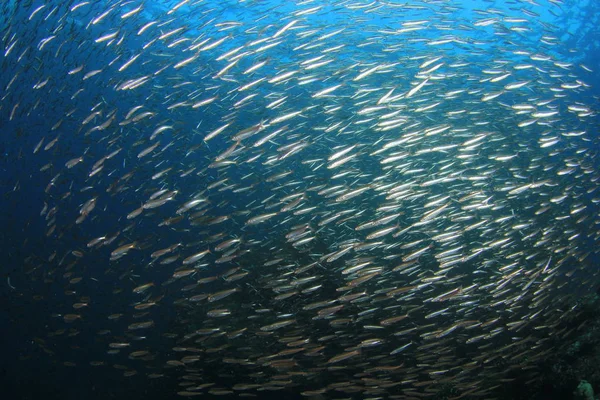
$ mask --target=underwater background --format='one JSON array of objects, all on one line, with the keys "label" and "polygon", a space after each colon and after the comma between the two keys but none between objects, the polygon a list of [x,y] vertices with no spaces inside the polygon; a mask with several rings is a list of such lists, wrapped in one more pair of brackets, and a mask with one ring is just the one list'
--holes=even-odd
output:
[{"label": "underwater background", "polygon": [[2,1],[0,17],[1,242],[3,248],[0,319],[4,347],[0,361],[1,386],[6,399],[165,399],[186,397],[284,399],[557,399],[594,398],[588,389],[600,390],[598,243],[599,133],[600,3],[593,0],[431,1],[10,1]]}]

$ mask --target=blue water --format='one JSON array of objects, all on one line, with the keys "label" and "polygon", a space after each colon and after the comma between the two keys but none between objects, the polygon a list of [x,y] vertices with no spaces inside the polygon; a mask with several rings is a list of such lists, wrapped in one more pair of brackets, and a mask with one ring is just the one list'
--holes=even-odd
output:
[{"label": "blue water", "polygon": [[[155,399],[175,398],[176,378],[147,379],[143,362],[106,354],[108,339],[97,332],[108,329],[118,336],[132,321],[128,317],[110,323],[105,316],[117,313],[131,314],[131,304],[141,299],[130,290],[148,281],[166,282],[173,270],[149,266],[145,251],[132,251],[123,262],[111,264],[107,261],[117,244],[136,240],[157,250],[175,243],[200,240],[181,224],[170,229],[156,226],[184,201],[226,175],[232,182],[254,172],[246,181],[258,189],[248,196],[223,193],[218,210],[227,216],[267,197],[263,194],[273,186],[261,174],[293,170],[289,182],[315,173],[301,159],[328,157],[335,145],[365,143],[371,136],[320,138],[310,150],[283,167],[270,170],[250,165],[224,173],[206,166],[232,144],[223,134],[205,144],[202,138],[228,121],[228,115],[235,110],[240,129],[283,114],[282,109],[268,110],[270,87],[261,85],[233,96],[234,82],[218,82],[211,78],[228,64],[215,58],[268,31],[271,35],[294,18],[289,15],[300,9],[323,6],[319,13],[306,17],[317,36],[345,29],[330,44],[344,44],[348,48],[326,67],[331,78],[314,84],[277,87],[295,110],[315,104],[308,127],[326,126],[329,122],[325,107],[310,95],[338,83],[345,83],[335,94],[352,94],[347,83],[357,72],[343,73],[359,60],[394,64],[399,54],[416,57],[411,67],[399,72],[391,83],[388,75],[370,76],[368,85],[388,88],[409,83],[425,59],[417,58],[437,53],[425,42],[452,37],[460,41],[440,46],[446,58],[471,64],[463,70],[482,77],[479,61],[498,53],[500,62],[510,54],[512,64],[527,63],[531,57],[513,52],[531,49],[575,66],[578,78],[591,87],[574,100],[598,110],[600,57],[600,5],[592,0],[557,4],[542,0],[539,5],[515,1],[473,1],[468,4],[415,3],[415,8],[402,7],[400,1],[386,13],[349,11],[346,3],[321,1],[303,5],[292,2],[258,1],[190,2],[169,15],[165,15],[178,1],[144,2],[142,11],[126,20],[120,17],[142,3],[117,1],[95,2],[72,11],[78,2],[4,2],[0,19],[0,135],[0,170],[2,267],[0,321],[4,346],[0,364],[1,387],[7,399]],[[163,64],[188,58],[166,40],[155,43],[122,72],[117,71],[153,37],[184,26],[185,46],[208,39],[208,43],[228,37],[218,48],[200,53],[192,66],[157,73]],[[297,48],[304,39],[284,34],[281,44],[258,56],[243,58],[235,68],[242,72],[260,60],[269,60],[259,73],[270,77],[306,59]],[[151,310],[155,324],[143,347],[155,350],[161,360],[174,344],[163,335],[181,328],[176,306]],[[148,218],[136,220],[137,224],[128,234],[126,216],[163,186],[186,193]],[[249,239],[267,239],[280,228],[244,227],[232,219],[217,227],[197,228],[212,234],[223,231]],[[159,149],[174,143],[151,161],[138,164],[138,153],[149,145],[148,136],[162,119],[175,128],[161,134]],[[472,29],[473,22],[502,17],[528,18],[532,23],[505,24],[531,29],[515,37],[494,26]],[[597,141],[598,116],[582,121],[575,114],[566,114],[559,124],[571,131],[586,130]],[[427,28],[407,41],[379,32],[401,29],[403,22],[432,19]],[[117,125],[138,104],[155,113],[151,124]],[[171,108],[197,90],[196,101],[217,95],[219,101],[197,110]],[[82,296],[90,299],[80,324],[65,324],[62,318]],[[86,244],[93,238],[122,232],[114,244],[89,253]],[[117,148],[124,149],[116,158],[105,161],[105,169],[96,180],[88,176],[92,164]],[[45,204],[58,207],[56,231],[47,237],[47,219],[39,214]],[[75,224],[82,204],[93,197],[99,198],[96,208],[82,224]],[[251,92],[253,106],[228,109],[217,105],[223,98],[233,103]],[[501,120],[509,115],[507,109],[486,107],[480,121]],[[127,80],[150,76],[150,82],[135,90],[116,90]],[[105,121],[113,110],[119,115],[108,131],[87,132],[93,126]],[[112,365],[126,363],[137,367],[138,375],[126,378]],[[165,303],[181,298],[180,285],[165,286]],[[341,99],[341,121],[357,110],[351,101]],[[97,38],[117,30],[120,44],[96,43]],[[315,137],[318,133],[294,127],[307,116],[287,122],[300,136]],[[155,172],[173,166],[165,185],[151,179]],[[150,26],[146,34],[136,34],[150,20],[171,20],[165,27]],[[325,252],[338,238],[324,235],[315,246]],[[65,162],[83,155],[85,168],[64,169]],[[68,269],[74,249],[86,252],[85,260]],[[233,20],[241,25],[221,32],[215,23]],[[97,107],[104,113],[91,124],[81,124]],[[179,173],[194,166],[194,179],[178,179]],[[448,83],[448,90],[471,84],[456,78]],[[512,80],[528,80],[529,70],[515,71]],[[363,173],[381,174],[378,165],[364,165]],[[86,278],[77,285],[68,284],[69,273]],[[90,22],[113,6],[114,10],[95,25]],[[503,99],[508,105],[521,98],[508,93]],[[125,183],[117,180],[133,169],[135,175]],[[103,72],[82,81],[83,74],[99,69]],[[58,143],[46,152],[43,147],[59,135]],[[440,106],[440,113],[453,110],[451,101]],[[495,86],[485,82],[480,87],[483,94]],[[586,279],[577,277],[577,284],[589,290]],[[34,148],[44,136],[42,149],[33,155]],[[106,362],[102,367],[89,366],[94,360]],[[536,140],[522,137],[522,143],[534,144]],[[83,72],[67,74],[83,64]],[[400,46],[399,52],[388,52],[390,46]],[[45,7],[31,18],[32,12],[45,3]],[[57,35],[40,49],[42,40]],[[564,150],[575,157],[577,147]],[[328,181],[324,171],[316,180]],[[110,187],[128,190],[108,193]],[[249,83],[255,78],[239,75]],[[60,172],[50,189],[49,181]],[[251,270],[251,258],[243,266]],[[55,336],[51,334],[62,329],[67,331]],[[43,88],[33,88],[48,79]],[[52,162],[48,171],[39,169]],[[215,272],[229,269],[220,265]]]}]

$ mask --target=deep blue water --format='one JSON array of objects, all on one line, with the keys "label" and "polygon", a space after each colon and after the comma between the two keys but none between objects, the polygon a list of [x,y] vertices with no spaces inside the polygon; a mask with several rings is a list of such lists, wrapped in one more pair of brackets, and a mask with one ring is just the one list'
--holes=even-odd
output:
[{"label": "deep blue water", "polygon": [[[408,65],[392,78],[384,73],[372,75],[366,80],[371,87],[408,86],[425,58],[437,55],[425,42],[455,35],[461,40],[443,46],[445,58],[469,64],[462,71],[484,78],[482,67],[512,54],[514,65],[530,60],[514,50],[538,51],[572,66],[559,81],[572,82],[580,77],[589,88],[557,101],[563,110],[569,102],[587,105],[593,112],[587,119],[565,112],[554,128],[563,131],[587,130],[587,143],[564,147],[561,159],[578,159],[582,147],[588,148],[587,161],[597,172],[599,57],[599,6],[594,1],[554,3],[540,0],[539,5],[516,1],[473,1],[468,5],[419,2],[410,7],[380,2],[385,11],[364,12],[348,8],[348,2],[312,2],[308,5],[262,1],[190,2],[171,14],[166,13],[179,2],[94,2],[72,11],[78,2],[10,1],[2,5],[1,24],[0,174],[2,262],[0,323],[4,343],[0,366],[1,386],[7,399],[132,399],[175,398],[176,376],[148,380],[145,374],[153,372],[140,361],[106,353],[107,344],[123,336],[131,319],[109,322],[106,315],[130,312],[138,297],[131,288],[153,280],[166,298],[151,314],[155,324],[142,347],[156,350],[158,360],[168,360],[173,342],[163,335],[183,329],[177,307],[165,305],[181,298],[181,285],[159,285],[169,279],[174,270],[148,265],[148,253],[179,242],[191,243],[222,231],[247,240],[273,241],[258,254],[241,259],[238,265],[250,270],[283,247],[299,260],[308,256],[286,244],[280,226],[243,226],[251,215],[232,218],[223,227],[156,226],[188,199],[223,177],[254,186],[249,196],[227,192],[213,196],[214,216],[231,215],[261,202],[274,185],[265,179],[278,172],[293,171],[288,183],[308,177],[311,184],[332,182],[325,167],[315,171],[302,160],[328,157],[336,146],[377,142],[379,133],[367,131],[333,137],[318,137],[311,149],[273,168],[248,164],[236,169],[207,168],[214,158],[233,144],[224,134],[204,143],[206,134],[222,126],[232,112],[239,130],[286,113],[265,106],[283,93],[292,109],[316,106],[301,117],[285,123],[301,138],[320,135],[307,129],[331,125],[326,105],[310,95],[340,83],[337,122],[356,121],[358,108],[350,96],[355,62]],[[215,58],[268,31],[271,35],[292,19],[291,14],[307,7],[324,7],[301,23],[321,30],[315,35],[345,30],[326,45],[346,45],[333,63],[314,72],[330,78],[314,83],[271,88],[262,84],[231,96],[237,84],[249,83],[258,76],[237,74],[238,83],[211,78],[228,64]],[[302,59],[296,47],[308,41],[301,37],[283,35],[281,44],[252,58],[242,59],[235,67],[239,73],[266,59],[260,73],[270,77],[298,66]],[[185,29],[174,36],[189,39],[189,43],[228,37],[217,49],[200,52],[192,67],[159,69],[187,58],[162,41],[140,52],[149,40],[179,26]],[[162,187],[180,191],[176,200],[156,210],[129,229],[128,215]],[[456,106],[481,111],[472,121],[505,121],[512,111],[495,104],[469,101]],[[581,268],[569,279],[561,277],[567,297],[579,295],[568,290],[594,291],[597,271]],[[505,26],[473,29],[474,22],[505,15],[529,20],[530,31],[516,34]],[[146,139],[161,121],[176,127],[161,134],[159,149],[174,143],[150,161],[141,163],[138,154],[151,143]],[[406,40],[377,32],[402,28],[402,21],[429,20],[428,29]],[[133,107],[141,105],[155,113],[150,124],[117,125]],[[598,264],[591,221],[577,246],[590,246],[579,253],[592,253],[583,264],[589,268]],[[82,296],[90,300],[81,321],[66,325],[62,318]],[[217,102],[197,109],[168,108],[181,101],[188,101],[194,89],[199,91],[193,102],[216,95]],[[107,261],[117,245],[137,241],[141,247],[116,264]],[[338,240],[338,232],[324,230],[312,252],[327,253]],[[94,238],[121,232],[115,244],[90,251],[85,244]],[[121,147],[120,155],[105,161],[105,168],[96,179],[89,176],[92,163]],[[45,205],[58,208],[56,230],[48,236],[47,219],[39,214]],[[82,224],[75,223],[83,203],[97,196],[97,207]],[[358,182],[365,185],[369,176],[382,174],[381,165],[364,163]],[[151,76],[151,82],[130,91],[117,89],[125,80]],[[472,81],[450,77],[447,89],[472,88]],[[542,101],[550,92],[540,90],[548,83],[537,82],[528,95]],[[171,21],[163,28],[149,28],[149,34],[136,34],[148,21]],[[535,137],[517,137],[508,149],[535,145]],[[106,120],[114,112],[117,118],[107,131],[87,131]],[[65,169],[65,162],[83,155],[85,168]],[[113,366],[127,363],[138,375],[126,378]],[[256,94],[251,107],[231,105],[251,92]],[[112,31],[121,43],[109,46],[97,39]],[[42,148],[58,136],[55,147],[34,153],[35,146],[45,137]],[[84,260],[69,267],[74,249],[86,253]],[[221,33],[217,23],[229,20],[241,24]],[[511,202],[517,215],[528,206],[528,199]],[[165,179],[152,180],[152,176],[170,165],[173,169]],[[248,297],[247,303],[267,307],[269,299]],[[501,100],[511,105],[525,98],[509,93]],[[90,124],[81,124],[98,107],[103,113]],[[142,3],[143,10],[125,20],[121,16]],[[529,70],[514,71],[515,80],[528,80]],[[372,206],[366,198],[353,205],[368,212]],[[194,167],[193,179],[178,178],[180,172]],[[440,113],[454,110],[452,100],[440,105]],[[431,164],[444,161],[445,154],[431,154]],[[111,8],[115,9],[95,25],[90,22]],[[486,81],[476,99],[495,86]],[[498,171],[498,181],[510,179],[508,170]],[[82,74],[101,69],[99,74],[82,81]],[[69,284],[70,274],[84,278],[79,284]],[[142,54],[129,67],[117,70],[137,54]],[[596,193],[587,193],[579,197],[590,203]],[[135,172],[130,181],[118,181],[129,171]],[[214,273],[222,273],[230,266],[215,266]],[[444,119],[434,114],[426,117],[439,123]],[[90,366],[90,361],[103,361],[105,366]],[[561,188],[568,187],[568,177],[560,180]],[[587,208],[592,221],[598,210]],[[560,231],[564,225],[547,220]],[[42,46],[43,40],[55,35],[55,39]],[[266,153],[278,154],[273,144]],[[432,189],[433,194],[444,194],[444,189]],[[447,91],[433,92],[434,100]],[[83,65],[83,72],[67,73]],[[469,235],[474,247],[479,238]],[[578,185],[572,193],[585,193]],[[60,174],[48,190],[50,179]],[[49,79],[39,90],[33,87]],[[410,64],[405,57],[418,57]],[[442,139],[436,145],[451,143]],[[107,336],[97,332],[111,330]]]}]

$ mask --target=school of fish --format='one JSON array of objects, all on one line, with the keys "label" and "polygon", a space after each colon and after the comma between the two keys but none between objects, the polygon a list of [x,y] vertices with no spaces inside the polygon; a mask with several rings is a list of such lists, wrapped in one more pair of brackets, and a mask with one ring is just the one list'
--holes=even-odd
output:
[{"label": "school of fish", "polygon": [[[562,28],[543,21],[542,15],[560,15],[566,6],[561,0],[474,1],[474,9],[458,0],[222,1],[34,1],[2,3],[0,109],[5,126],[27,128],[31,142],[25,155],[46,184],[29,190],[40,192],[39,219],[44,226],[43,246],[25,260],[28,274],[73,301],[53,308],[51,330],[39,342],[50,354],[53,341],[92,341],[77,335],[85,326],[99,327],[93,340],[105,355],[89,359],[89,368],[115,368],[116,376],[164,379],[179,396],[259,397],[273,391],[310,398],[411,399],[434,398],[495,399],[504,385],[518,379],[533,386],[540,376],[539,363],[552,352],[553,343],[574,331],[566,322],[577,314],[576,298],[597,286],[594,264],[600,240],[597,101],[588,82],[595,72],[561,44]],[[76,364],[72,354],[53,354],[68,366]]]}]

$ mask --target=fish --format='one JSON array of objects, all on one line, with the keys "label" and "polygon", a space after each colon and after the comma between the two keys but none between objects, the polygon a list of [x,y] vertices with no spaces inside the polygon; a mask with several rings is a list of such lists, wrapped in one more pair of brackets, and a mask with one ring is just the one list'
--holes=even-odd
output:
[{"label": "fish", "polygon": [[[110,364],[115,383],[129,379],[147,385],[160,378],[167,397],[234,396],[260,398],[275,390],[280,398],[320,397],[387,398],[500,398],[513,379],[521,389],[543,385],[542,365],[558,350],[557,343],[575,340],[582,316],[579,294],[595,292],[599,234],[598,115],[592,54],[598,53],[582,39],[588,23],[564,37],[565,23],[576,16],[559,1],[518,2],[518,6],[480,2],[471,7],[461,2],[224,2],[183,0],[166,4],[143,2],[8,2],[2,5],[2,67],[0,108],[7,126],[6,166],[12,192],[5,193],[23,224],[13,236],[27,238],[19,248],[11,236],[6,264],[23,266],[9,274],[11,294],[31,279],[29,293],[19,292],[19,308],[29,295],[37,320],[28,322],[47,358],[56,367],[101,368]],[[14,200],[20,189],[27,187],[27,196]]]}]

